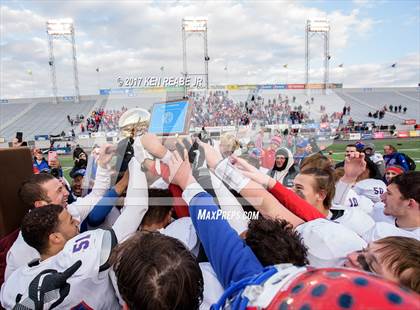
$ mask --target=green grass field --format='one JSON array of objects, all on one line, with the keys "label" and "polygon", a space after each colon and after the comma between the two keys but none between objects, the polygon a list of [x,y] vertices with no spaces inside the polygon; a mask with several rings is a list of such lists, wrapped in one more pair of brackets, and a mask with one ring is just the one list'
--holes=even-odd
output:
[{"label": "green grass field", "polygon": [[[378,140],[364,141],[367,143],[371,142],[375,144],[377,152],[383,153],[383,146],[386,144],[391,144],[395,146],[398,150],[406,154],[416,161],[417,166],[415,170],[420,171],[420,139],[385,139],[383,140]],[[327,151],[332,150],[333,152],[333,159],[337,161],[341,161],[343,160],[345,148],[347,144],[351,143],[351,141],[339,141],[332,144],[333,145],[328,146]],[[72,156],[68,155],[64,155],[59,157],[63,168],[64,175],[69,182],[70,180],[69,173],[73,166],[73,161]]]},{"label": "green grass field", "polygon": [[59,159],[61,163],[63,171],[63,173],[66,179],[70,182],[71,180],[69,173],[71,170],[74,164],[73,159],[71,155],[61,155]]}]

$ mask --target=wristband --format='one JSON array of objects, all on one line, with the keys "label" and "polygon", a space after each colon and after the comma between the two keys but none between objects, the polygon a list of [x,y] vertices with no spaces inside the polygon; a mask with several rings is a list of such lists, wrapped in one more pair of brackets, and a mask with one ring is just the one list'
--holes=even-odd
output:
[{"label": "wristband", "polygon": [[160,159],[163,163],[168,165],[170,160],[171,160],[172,156],[172,154],[168,149],[167,151],[163,158]]},{"label": "wristband", "polygon": [[217,164],[215,169],[215,173],[219,178],[225,182],[234,190],[238,193],[249,183],[250,179],[244,176],[230,163],[229,158],[226,158]]}]

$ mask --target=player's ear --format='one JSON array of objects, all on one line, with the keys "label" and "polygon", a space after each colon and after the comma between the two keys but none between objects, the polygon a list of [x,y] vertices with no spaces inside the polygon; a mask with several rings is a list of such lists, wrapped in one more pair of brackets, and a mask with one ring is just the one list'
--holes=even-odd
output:
[{"label": "player's ear", "polygon": [[420,208],[420,204],[414,199],[410,198],[409,201],[409,205],[408,203],[409,208],[411,208],[415,210],[417,209],[418,211]]},{"label": "player's ear", "polygon": [[325,200],[327,194],[325,190],[321,190],[317,193],[318,199],[318,200],[323,201],[324,201],[324,198]]},{"label": "player's ear", "polygon": [[34,207],[37,208],[47,205],[49,204],[45,201],[43,200],[38,200],[34,202]]},{"label": "player's ear", "polygon": [[49,241],[51,245],[58,245],[66,242],[65,238],[64,237],[60,232],[54,232],[49,235]]}]

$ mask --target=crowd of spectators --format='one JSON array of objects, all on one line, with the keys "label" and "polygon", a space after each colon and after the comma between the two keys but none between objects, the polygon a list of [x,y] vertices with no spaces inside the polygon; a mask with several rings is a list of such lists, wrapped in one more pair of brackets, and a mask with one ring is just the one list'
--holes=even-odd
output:
[{"label": "crowd of spectators", "polygon": [[[272,98],[268,99],[253,95],[250,100],[237,102],[229,97],[229,93],[224,91],[217,91],[206,97],[198,95],[193,96],[194,100],[193,118],[192,123],[194,127],[211,126],[247,125],[251,123],[257,126],[261,126],[286,123],[295,124],[300,124],[312,121],[310,117],[309,108],[305,109],[301,104],[292,106],[290,105],[288,96],[283,97],[280,93],[277,98]],[[314,97],[304,103],[309,106],[314,103]],[[292,103],[296,103],[296,98],[293,96]]]},{"label": "crowd of spectators", "polygon": [[107,110],[101,109],[92,111],[90,116],[86,120],[86,124],[85,122],[86,127],[81,123],[81,130],[82,134],[86,129],[88,133],[100,131],[113,131],[118,130],[118,124],[120,116],[128,109],[124,106],[119,110]]}]

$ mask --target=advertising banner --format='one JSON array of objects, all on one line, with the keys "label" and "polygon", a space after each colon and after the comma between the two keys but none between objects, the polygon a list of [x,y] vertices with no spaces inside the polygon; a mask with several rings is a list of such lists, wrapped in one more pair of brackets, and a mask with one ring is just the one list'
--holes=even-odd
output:
[{"label": "advertising banner", "polygon": [[213,127],[205,127],[206,131],[210,133],[211,132],[220,132],[222,128],[217,126]]},{"label": "advertising banner", "polygon": [[349,140],[360,140],[361,138],[361,134],[359,133],[350,133],[349,136]]},{"label": "advertising banner", "polygon": [[74,97],[72,96],[66,96],[62,97],[63,101],[74,101]]},{"label": "advertising banner", "polygon": [[70,154],[71,152],[71,148],[69,147],[59,147],[55,149],[58,154]]},{"label": "advertising banner", "polygon": [[278,128],[278,125],[274,124],[268,124],[270,125],[265,125],[265,128],[269,128],[269,129],[273,130]]},{"label": "advertising banner", "polygon": [[273,89],[287,89],[287,84],[273,84]]},{"label": "advertising banner", "polygon": [[316,129],[320,128],[320,124],[316,123],[307,123],[309,124],[305,124],[303,127],[303,128],[308,129]]},{"label": "advertising banner", "polygon": [[99,94],[102,95],[109,95],[111,91],[111,89],[100,89]]},{"label": "advertising banner", "polygon": [[420,132],[420,131],[410,131],[409,134],[410,137],[417,137]]},{"label": "advertising banner", "polygon": [[409,136],[409,132],[407,131],[398,131],[397,136],[399,138],[408,138]]},{"label": "advertising banner", "polygon": [[34,138],[36,141],[42,141],[49,140],[49,136],[47,135],[35,135]]},{"label": "advertising banner", "polygon": [[306,88],[311,89],[322,89],[324,88],[324,84],[322,83],[312,83],[308,84]]},{"label": "advertising banner", "polygon": [[257,89],[257,85],[253,84],[245,84],[241,85],[238,85],[238,89]]},{"label": "advertising banner", "polygon": [[113,89],[107,88],[109,89],[100,89],[100,95],[104,95],[119,94],[124,94],[129,95],[129,96],[134,94],[134,89],[132,88],[119,88]]},{"label": "advertising banner", "polygon": [[106,135],[108,137],[117,137],[118,136],[118,132],[112,131],[111,132],[107,132]]},{"label": "advertising banner", "polygon": [[105,132],[95,132],[91,133],[91,136],[92,138],[105,137]]},{"label": "advertising banner", "polygon": [[271,84],[265,84],[261,85],[258,85],[257,88],[260,89],[273,89],[273,86],[275,85]]},{"label": "advertising banner", "polygon": [[287,84],[287,89],[305,89],[305,84]]},{"label": "advertising banner", "polygon": [[82,135],[78,135],[78,139],[89,139],[90,138],[88,134],[80,134]]},{"label": "advertising banner", "polygon": [[414,119],[408,119],[404,121],[404,124],[407,125],[414,125],[416,124],[416,120]]},{"label": "advertising banner", "polygon": [[238,85],[228,85],[225,87],[229,90],[237,90],[238,89]]},{"label": "advertising banner", "polygon": [[373,138],[373,135],[370,133],[363,133],[361,136],[362,140],[368,140]]},{"label": "advertising banner", "polygon": [[222,129],[224,132],[229,131],[234,131],[236,130],[235,126],[223,126]]},{"label": "advertising banner", "polygon": [[373,135],[374,139],[384,139],[384,132],[375,132]]}]

